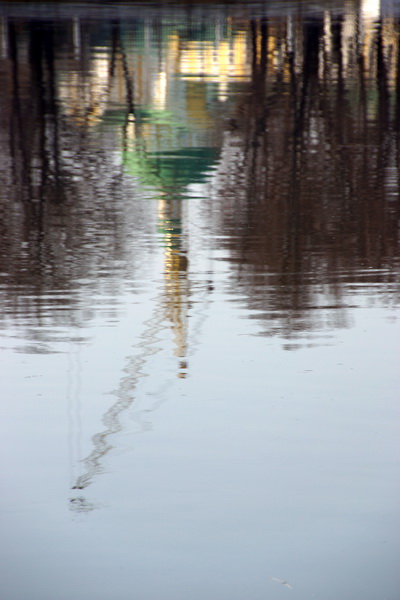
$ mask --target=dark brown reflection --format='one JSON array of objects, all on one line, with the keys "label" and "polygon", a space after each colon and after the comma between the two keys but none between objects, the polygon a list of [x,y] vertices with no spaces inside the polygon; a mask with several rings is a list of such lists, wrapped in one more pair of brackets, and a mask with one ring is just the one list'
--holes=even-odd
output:
[{"label": "dark brown reflection", "polygon": [[[250,22],[246,32],[251,48],[251,78],[245,98],[237,104],[227,130],[220,164],[214,214],[218,219],[217,232],[223,234],[232,264],[234,287],[247,295],[249,307],[257,311],[256,318],[266,317],[266,331],[283,330],[288,337],[321,327],[325,318],[330,325],[346,325],[346,285],[359,283],[363,291],[379,283],[386,302],[398,300],[399,233],[399,22],[392,18],[370,20],[355,11],[337,16],[328,12],[304,21],[299,18],[258,19]],[[330,316],[314,310],[325,306]]]},{"label": "dark brown reflection", "polygon": [[[399,19],[365,8],[365,2],[326,3],[319,9],[307,2],[289,4],[276,2],[246,6],[166,9],[148,12],[125,5],[117,21],[111,11],[100,20],[91,6],[90,18],[77,7],[59,9],[61,17],[34,18],[32,6],[1,17],[0,166],[2,185],[0,192],[1,238],[0,270],[5,276],[4,296],[10,314],[64,319],[69,306],[80,302],[79,293],[88,301],[83,320],[92,312],[91,296],[103,285],[115,294],[119,269],[132,271],[141,258],[140,243],[131,257],[128,243],[136,233],[152,226],[144,204],[135,201],[139,181],[153,187],[154,197],[183,195],[187,185],[210,180],[213,219],[210,230],[228,251],[235,289],[238,285],[269,332],[284,330],[289,335],[320,328],[318,307],[326,306],[338,324],[345,324],[346,286],[360,283],[362,290],[377,283],[384,302],[396,300],[395,272],[398,267],[400,74],[399,70]],[[209,167],[219,165],[211,177]],[[61,310],[48,310],[51,303]]]},{"label": "dark brown reflection", "polygon": [[[135,185],[124,176],[121,162],[118,158],[120,128],[99,125],[93,128],[93,120],[101,111],[100,103],[107,101],[108,83],[115,79],[116,54],[122,62],[124,57],[118,44],[118,25],[109,24],[109,50],[102,58],[102,81],[94,80],[91,55],[95,36],[102,24],[81,24],[76,19],[52,20],[3,18],[1,23],[2,53],[0,64],[2,87],[0,91],[0,171],[2,184],[0,191],[0,270],[2,281],[3,318],[26,318],[38,327],[68,323],[78,326],[92,317],[94,305],[93,298],[100,293],[114,297],[120,284],[118,272],[132,274],[140,258],[137,251],[133,257],[127,250],[127,243],[135,233],[132,224],[142,223],[142,234],[146,231],[142,208],[135,204]],[[121,114],[126,121],[132,111],[130,82],[123,78]],[[62,104],[62,94],[68,98],[68,111]],[[39,334],[27,332],[28,337]],[[115,311],[110,304],[110,315]]]}]

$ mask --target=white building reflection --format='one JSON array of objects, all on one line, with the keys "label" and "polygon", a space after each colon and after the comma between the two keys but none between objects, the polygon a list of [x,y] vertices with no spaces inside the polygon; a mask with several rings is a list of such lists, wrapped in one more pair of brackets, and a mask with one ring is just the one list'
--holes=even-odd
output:
[{"label": "white building reflection", "polygon": [[[251,30],[248,23],[230,18],[224,22],[218,18],[208,26],[213,30],[212,39],[187,39],[181,29],[169,30],[160,41],[155,38],[153,24],[147,20],[143,25],[143,46],[137,46],[122,32],[119,45],[113,49],[97,47],[90,50],[89,56],[84,61],[80,25],[76,20],[71,25],[74,61],[66,66],[58,85],[58,95],[65,114],[77,124],[89,126],[99,124],[109,110],[127,106],[127,85],[130,78],[134,104],[139,107],[169,112],[186,125],[212,128],[215,117],[210,110],[210,94],[221,103],[226,101],[230,89],[237,83],[250,82],[255,61],[259,64],[262,57],[261,20],[256,20]],[[362,0],[361,3],[346,2],[339,20],[336,12],[326,10],[315,16],[323,25],[322,43],[319,70],[321,78],[337,78],[338,73],[331,70],[332,52],[336,51],[337,42],[334,38],[340,24],[341,77],[350,84],[358,72],[371,82],[376,74],[378,50],[381,44],[386,67],[389,87],[394,88],[398,50],[398,37],[394,19],[387,10],[381,16],[381,2],[377,0]],[[293,56],[293,63],[297,73],[301,73],[304,49],[304,34],[302,20],[293,12],[288,15],[272,17],[268,25],[268,39],[266,53],[268,78],[277,77],[289,78],[289,56]],[[177,145],[167,125],[162,127],[163,120],[159,114],[153,119],[151,114],[144,118],[139,132],[136,127],[135,132],[152,144],[161,137],[162,147]],[[185,143],[198,145],[199,139],[192,133],[192,141],[186,139]]]}]

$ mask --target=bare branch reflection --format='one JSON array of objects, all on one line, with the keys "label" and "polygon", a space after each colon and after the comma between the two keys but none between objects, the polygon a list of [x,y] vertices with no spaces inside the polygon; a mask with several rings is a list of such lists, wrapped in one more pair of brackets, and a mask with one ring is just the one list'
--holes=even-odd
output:
[{"label": "bare branch reflection", "polygon": [[[238,106],[226,132],[214,195],[218,217],[214,230],[227,239],[235,286],[248,296],[248,306],[257,312],[257,320],[265,319],[265,333],[284,332],[289,339],[303,336],[305,331],[320,330],[323,325],[317,318],[327,319],[326,329],[333,327],[328,313],[334,311],[337,327],[346,325],[346,281],[385,282],[398,302],[397,272],[399,251],[398,154],[399,136],[397,124],[398,78],[398,23],[389,19],[359,24],[356,13],[337,16],[326,13],[317,18],[295,23],[288,19],[278,19],[267,27],[261,22],[252,23],[249,29],[252,39],[252,75],[247,96]],[[266,64],[261,60],[258,48],[275,49],[266,54]]]}]

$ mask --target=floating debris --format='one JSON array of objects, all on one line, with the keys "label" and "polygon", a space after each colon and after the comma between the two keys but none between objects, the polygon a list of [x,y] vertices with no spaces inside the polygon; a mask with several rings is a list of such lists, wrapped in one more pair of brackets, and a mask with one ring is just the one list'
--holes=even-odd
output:
[{"label": "floating debris", "polygon": [[272,577],[271,578],[272,580],[281,584],[285,586],[290,589],[293,589],[293,587],[287,582],[278,578]]},{"label": "floating debris", "polygon": [[72,510],[76,512],[82,513],[89,512],[95,509],[97,507],[92,503],[88,502],[85,497],[75,497],[69,499],[69,505]]}]

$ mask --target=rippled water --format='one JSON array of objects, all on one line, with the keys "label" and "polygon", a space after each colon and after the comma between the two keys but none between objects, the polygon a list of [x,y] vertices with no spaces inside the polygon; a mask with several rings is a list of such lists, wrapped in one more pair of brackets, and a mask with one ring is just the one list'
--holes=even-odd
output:
[{"label": "rippled water", "polygon": [[400,22],[397,2],[305,2],[173,3],[1,3],[0,8],[0,297],[2,489],[1,500],[1,596],[6,600],[175,600],[200,599],[259,600],[267,598],[397,600],[400,590],[397,557],[399,553],[399,299]]}]

